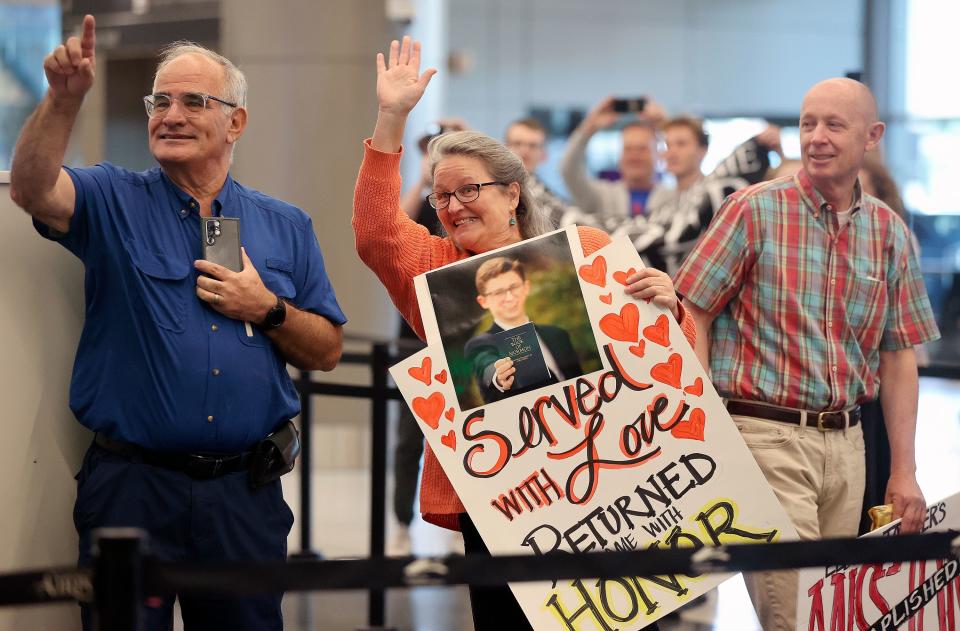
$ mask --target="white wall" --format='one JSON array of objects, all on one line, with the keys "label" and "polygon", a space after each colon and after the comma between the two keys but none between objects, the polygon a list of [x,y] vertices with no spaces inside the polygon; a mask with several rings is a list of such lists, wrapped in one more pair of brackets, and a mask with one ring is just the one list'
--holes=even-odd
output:
[{"label": "white wall", "polygon": [[[255,0],[232,0],[221,4],[221,51],[244,69],[250,86],[248,126],[236,152],[232,172],[237,181],[299,206],[312,217],[331,282],[348,320],[345,331],[352,334],[392,337],[397,329],[395,312],[381,284],[357,257],[351,223],[354,187],[362,155],[362,140],[371,134],[376,118],[376,52],[386,50],[393,26],[386,19],[383,0],[331,0],[313,3],[290,0],[266,3]],[[313,446],[314,471],[368,467],[370,437],[368,401],[360,399],[314,398]],[[369,381],[369,368],[343,364],[331,376],[315,372],[315,380],[361,383]],[[285,478],[286,497],[298,515],[295,479]],[[295,527],[290,539],[292,551],[298,549],[299,527]],[[321,501],[318,513],[326,508]]]},{"label": "white wall", "polygon": [[448,42],[451,52],[465,52],[474,60],[472,71],[449,77],[446,114],[464,116],[475,128],[499,136],[509,121],[526,113],[528,106],[588,107],[609,93],[630,96],[647,93],[666,105],[669,111],[702,114],[750,113],[796,115],[804,91],[817,80],[859,69],[862,57],[861,2],[828,0],[723,0],[719,1],[687,0],[450,0]]},{"label": "white wall", "polygon": [[[66,250],[37,236],[27,215],[10,201],[6,173],[0,173],[0,268],[4,269],[0,309],[0,399],[2,403],[3,438],[0,442],[0,504],[5,510],[0,522],[0,572],[47,566],[68,566],[77,563],[77,537],[71,520],[76,487],[73,479],[91,435],[77,423],[67,405],[69,379],[83,316],[83,266]],[[75,604],[68,604],[0,610],[0,631],[40,630],[61,631],[79,628],[79,610]]]}]

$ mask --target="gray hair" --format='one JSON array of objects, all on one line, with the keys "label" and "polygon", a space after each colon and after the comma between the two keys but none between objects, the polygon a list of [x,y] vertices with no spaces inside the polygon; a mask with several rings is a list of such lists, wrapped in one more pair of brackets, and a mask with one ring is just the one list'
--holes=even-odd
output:
[{"label": "gray hair", "polygon": [[162,50],[159,57],[159,62],[154,77],[154,87],[156,83],[156,76],[172,61],[184,55],[194,54],[203,56],[213,61],[224,69],[223,95],[214,95],[236,104],[237,106],[246,108],[247,100],[247,83],[245,75],[235,64],[225,57],[207,48],[193,42],[182,40],[171,43]]},{"label": "gray hair", "polygon": [[520,198],[516,212],[516,216],[522,238],[526,239],[544,234],[555,228],[548,216],[539,206],[530,191],[528,175],[520,159],[496,139],[476,131],[460,131],[446,133],[433,138],[427,148],[430,164],[430,172],[433,173],[438,163],[446,157],[459,155],[479,159],[485,166],[495,181],[508,183],[517,182],[520,186]]}]

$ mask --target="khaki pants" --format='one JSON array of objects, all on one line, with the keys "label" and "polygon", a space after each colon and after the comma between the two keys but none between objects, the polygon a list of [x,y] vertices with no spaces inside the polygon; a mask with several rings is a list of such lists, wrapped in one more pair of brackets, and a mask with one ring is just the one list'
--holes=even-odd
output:
[{"label": "khaki pants", "polygon": [[[743,416],[732,416],[734,421],[764,474],[793,523],[801,539],[856,536],[859,522],[865,481],[865,466],[863,433],[859,425],[843,430],[818,431],[815,417],[809,420],[814,424],[807,427]],[[764,631],[794,631],[796,627],[797,570],[744,573],[745,583]]]}]

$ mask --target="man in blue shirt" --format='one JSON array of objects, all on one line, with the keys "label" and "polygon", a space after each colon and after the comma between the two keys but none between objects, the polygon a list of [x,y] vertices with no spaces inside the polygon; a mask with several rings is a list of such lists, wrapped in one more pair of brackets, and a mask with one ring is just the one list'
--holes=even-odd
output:
[{"label": "man in blue shirt", "polygon": [[[71,408],[80,422],[97,433],[79,474],[75,521],[80,537],[80,564],[89,563],[89,532],[101,526],[138,526],[149,531],[151,551],[165,559],[198,561],[284,558],[292,517],[276,480],[254,491],[248,479],[253,447],[299,412],[298,397],[285,365],[330,371],[341,357],[343,316],[328,279],[310,218],[297,208],[236,183],[228,174],[233,149],[247,122],[245,77],[230,61],[200,46],[179,44],[165,50],[146,103],[150,149],[161,167],[137,174],[107,163],[80,170],[60,167],[76,115],[95,75],[95,28],[93,16],[85,16],[82,36],[68,39],[44,60],[49,90],[20,135],[11,174],[11,198],[33,216],[38,233],[61,243],[85,264],[86,318],[76,357],[70,393]],[[258,598],[180,597],[186,628],[219,629],[281,629],[280,595]],[[201,259],[201,218],[206,216],[239,217],[243,268],[239,273]],[[147,629],[169,629],[173,599],[144,610]],[[91,624],[84,610],[84,628]]]}]

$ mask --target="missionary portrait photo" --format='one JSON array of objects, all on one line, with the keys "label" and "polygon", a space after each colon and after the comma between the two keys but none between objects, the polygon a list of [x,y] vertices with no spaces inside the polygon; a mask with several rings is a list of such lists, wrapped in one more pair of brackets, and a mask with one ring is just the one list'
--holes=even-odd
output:
[{"label": "missionary portrait photo", "polygon": [[567,232],[559,231],[482,256],[477,256],[427,274],[427,283],[443,346],[461,410],[465,411],[600,370],[602,364],[574,264]]}]

